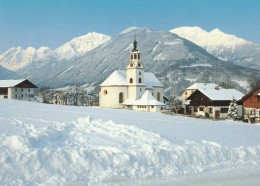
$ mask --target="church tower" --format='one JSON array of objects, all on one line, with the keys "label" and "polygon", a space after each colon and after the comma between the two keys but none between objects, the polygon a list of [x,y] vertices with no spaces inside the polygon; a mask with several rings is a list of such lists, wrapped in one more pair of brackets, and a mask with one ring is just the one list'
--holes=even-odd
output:
[{"label": "church tower", "polygon": [[126,68],[127,74],[128,90],[128,98],[131,99],[140,99],[144,92],[145,92],[144,75],[144,66],[140,60],[140,53],[137,49],[137,42],[135,39],[133,43],[134,48],[132,50],[130,54],[130,61]]}]

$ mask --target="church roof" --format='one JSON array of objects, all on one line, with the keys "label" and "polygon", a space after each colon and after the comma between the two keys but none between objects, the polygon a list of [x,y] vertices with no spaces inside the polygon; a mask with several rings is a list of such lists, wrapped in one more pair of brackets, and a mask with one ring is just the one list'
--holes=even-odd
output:
[{"label": "church roof", "polygon": [[122,104],[127,105],[143,105],[158,106],[164,106],[165,104],[156,100],[150,92],[151,91],[147,90],[145,92],[139,100],[129,99],[128,99]]},{"label": "church roof", "polygon": [[[127,81],[126,75],[126,71],[122,70],[117,70],[113,72],[100,86],[118,86],[123,85],[125,86],[130,85]],[[156,86],[162,87],[163,86],[154,74],[150,72],[144,72],[144,83],[139,85],[145,85],[147,89],[148,88],[152,88]],[[132,83],[131,85],[133,85]]]}]

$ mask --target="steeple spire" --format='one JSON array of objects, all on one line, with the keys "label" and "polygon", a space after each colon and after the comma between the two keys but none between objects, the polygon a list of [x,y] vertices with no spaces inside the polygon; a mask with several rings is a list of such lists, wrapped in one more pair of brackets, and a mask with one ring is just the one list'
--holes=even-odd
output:
[{"label": "steeple spire", "polygon": [[137,49],[137,45],[136,36],[135,39],[133,43],[134,49],[133,47],[132,52],[134,52],[139,51]]}]

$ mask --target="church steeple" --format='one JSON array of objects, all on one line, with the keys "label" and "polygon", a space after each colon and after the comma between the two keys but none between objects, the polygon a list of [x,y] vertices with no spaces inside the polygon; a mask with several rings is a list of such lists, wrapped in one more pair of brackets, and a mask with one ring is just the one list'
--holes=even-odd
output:
[{"label": "church steeple", "polygon": [[132,52],[137,52],[138,51],[137,48],[137,44],[136,37],[133,43],[134,49],[133,47]]}]

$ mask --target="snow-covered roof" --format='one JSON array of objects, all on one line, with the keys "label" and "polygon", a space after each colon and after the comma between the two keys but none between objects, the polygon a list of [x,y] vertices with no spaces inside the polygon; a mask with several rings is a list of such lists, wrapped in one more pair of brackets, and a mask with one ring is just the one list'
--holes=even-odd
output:
[{"label": "snow-covered roof", "polygon": [[165,104],[156,100],[150,92],[151,91],[147,90],[145,92],[139,100],[129,99],[128,99],[122,104],[127,105],[143,105],[158,106],[164,106]]},{"label": "snow-covered roof", "polygon": [[216,89],[214,88],[218,86],[218,85],[213,83],[194,83],[194,84],[187,88],[185,89]]},{"label": "snow-covered roof", "polygon": [[[122,70],[117,70],[113,72],[100,86],[106,86],[123,85],[130,85],[127,81],[126,75],[126,71]],[[158,86],[162,87],[163,86],[153,73],[149,72],[144,72],[144,83],[147,89],[148,88],[153,88],[154,86]],[[139,84],[142,85],[144,84]],[[132,83],[131,85],[133,85]]]},{"label": "snow-covered roof", "polygon": [[17,85],[26,80],[27,79],[21,79],[17,80],[0,80],[0,87],[4,87],[5,88],[9,87],[13,87]]},{"label": "snow-covered roof", "polygon": [[203,93],[205,95],[212,100],[232,100],[233,98],[237,100],[241,99],[244,95],[244,94],[234,89],[223,89],[223,88],[218,90],[216,89],[208,88],[206,89],[199,89],[199,91]]}]

